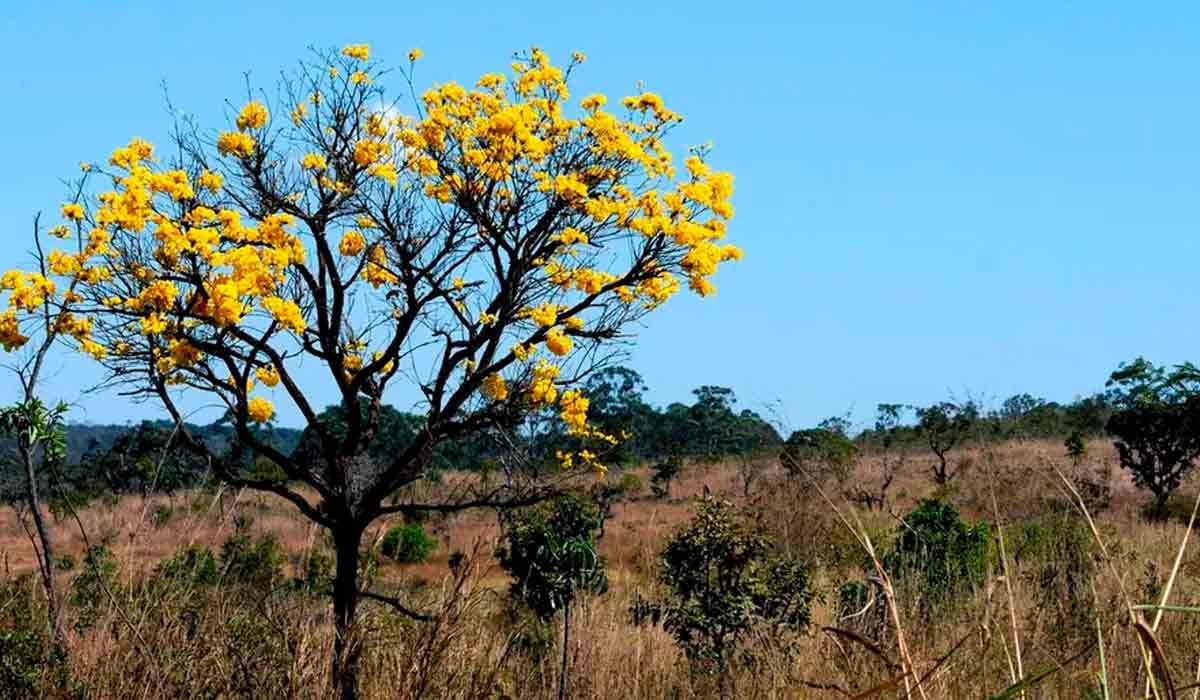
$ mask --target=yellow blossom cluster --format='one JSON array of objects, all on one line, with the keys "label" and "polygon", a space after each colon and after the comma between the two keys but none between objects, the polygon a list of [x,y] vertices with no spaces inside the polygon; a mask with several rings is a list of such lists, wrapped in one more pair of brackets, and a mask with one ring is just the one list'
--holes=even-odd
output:
[{"label": "yellow blossom cluster", "polygon": [[364,62],[369,60],[370,51],[368,44],[352,44],[344,47],[341,52],[345,56]]},{"label": "yellow blossom cluster", "polygon": [[556,401],[558,394],[555,383],[560,371],[558,367],[543,359],[534,366],[528,394],[528,399],[533,406],[544,406],[551,405]]},{"label": "yellow blossom cluster", "polygon": [[252,421],[260,423],[264,423],[270,420],[274,414],[274,407],[271,402],[260,397],[255,397],[250,399],[247,405],[247,411],[249,416]]},{"label": "yellow blossom cluster", "polygon": [[504,401],[508,396],[508,389],[504,379],[500,374],[494,373],[488,375],[482,383],[480,389],[483,394],[488,398],[495,401]]},{"label": "yellow blossom cluster", "polygon": [[264,127],[268,121],[269,115],[267,108],[260,102],[252,101],[244,105],[240,112],[235,122],[238,129],[242,131],[250,129],[260,129]]},{"label": "yellow blossom cluster", "polygon": [[338,247],[339,253],[344,256],[357,256],[361,254],[365,248],[365,240],[361,232],[352,229],[346,231],[343,235]]},{"label": "yellow blossom cluster", "polygon": [[573,346],[573,341],[565,335],[564,331],[557,327],[550,330],[546,336],[546,348],[555,355],[564,356],[570,352]]},{"label": "yellow blossom cluster", "polygon": [[269,312],[273,319],[283,327],[298,335],[303,334],[307,327],[299,306],[293,301],[274,296],[269,296],[262,299],[262,306]]}]

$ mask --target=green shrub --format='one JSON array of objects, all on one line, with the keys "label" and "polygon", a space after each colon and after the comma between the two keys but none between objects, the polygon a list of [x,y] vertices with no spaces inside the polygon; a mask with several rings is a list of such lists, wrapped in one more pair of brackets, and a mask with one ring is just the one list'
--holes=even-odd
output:
[{"label": "green shrub", "polygon": [[603,563],[595,551],[595,533],[600,527],[601,513],[593,502],[568,493],[540,506],[515,513],[505,532],[504,542],[497,554],[500,564],[513,578],[511,591],[514,598],[522,599],[541,619],[549,619],[558,611],[570,605],[579,591],[604,591],[608,585]]},{"label": "green shrub", "polygon": [[271,588],[282,576],[282,568],[286,557],[271,534],[265,535],[255,542],[247,534],[238,534],[229,538],[222,546],[220,556],[220,567],[224,580],[248,585],[258,588]]},{"label": "green shrub", "polygon": [[98,621],[102,607],[109,602],[108,597],[114,586],[117,567],[111,551],[107,545],[92,545],[86,553],[82,570],[72,581],[73,594],[70,601],[79,608],[75,628],[81,632],[91,627]]},{"label": "green shrub", "polygon": [[823,427],[796,431],[789,436],[780,457],[780,461],[790,478],[805,476],[821,481],[830,478],[840,482],[845,480],[850,474],[858,454],[857,446],[840,430]]},{"label": "green shrub", "polygon": [[408,524],[391,528],[386,532],[381,545],[382,554],[398,562],[405,563],[417,563],[426,561],[436,545],[435,541],[428,535],[420,525],[412,524]]},{"label": "green shrub", "polygon": [[320,549],[315,549],[310,553],[305,566],[304,578],[300,582],[300,588],[307,592],[319,594],[327,593],[332,587],[335,568],[335,560],[331,555]]},{"label": "green shrub", "polygon": [[982,584],[987,573],[992,549],[990,531],[986,523],[971,524],[963,521],[954,506],[942,500],[924,500],[906,516],[896,532],[897,541],[884,560],[884,565],[894,577],[916,584],[925,610],[930,611],[935,606],[946,604],[957,594]]},{"label": "green shrub", "polygon": [[670,484],[681,472],[683,468],[683,459],[678,455],[671,455],[653,466],[653,475],[651,479],[651,488],[653,495],[657,498],[667,498],[670,494]]},{"label": "green shrub", "polygon": [[30,631],[22,630],[0,631],[0,694],[5,698],[37,698],[42,696],[37,692],[42,669],[45,659],[44,641],[40,636]]},{"label": "green shrub", "polygon": [[178,549],[175,554],[159,563],[155,568],[154,577],[160,580],[176,582],[184,582],[197,585],[214,585],[220,580],[220,574],[216,558],[208,546],[192,545]]},{"label": "green shrub", "polygon": [[1091,584],[1096,565],[1093,556],[1093,535],[1081,516],[1062,508],[1006,532],[1013,558],[1033,591],[1036,603],[1031,614],[1045,622],[1050,640],[1064,650],[1092,635],[1095,616],[1093,591]]},{"label": "green shrub", "polygon": [[800,631],[810,623],[810,607],[813,596],[806,567],[795,561],[772,556],[773,543],[762,530],[739,517],[731,503],[707,499],[701,502],[692,521],[668,539],[660,554],[661,566],[659,578],[671,595],[656,607],[643,609],[641,615],[659,616],[665,629],[675,638],[695,670],[714,674],[724,691],[730,655],[754,627],[764,623]]}]

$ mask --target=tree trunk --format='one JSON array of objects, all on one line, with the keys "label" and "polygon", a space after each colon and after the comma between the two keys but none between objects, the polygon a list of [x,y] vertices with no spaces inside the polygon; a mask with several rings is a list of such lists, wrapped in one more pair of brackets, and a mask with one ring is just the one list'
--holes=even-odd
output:
[{"label": "tree trunk", "polygon": [[48,624],[52,639],[51,657],[57,661],[65,650],[65,636],[61,610],[54,581],[55,559],[53,546],[42,511],[33,461],[33,456],[28,447],[22,445],[20,451],[25,471],[26,491],[27,503],[32,514],[37,535],[40,541],[41,555],[39,562],[40,576],[47,600],[47,608]]},{"label": "tree trunk", "polygon": [[336,573],[333,585],[333,598],[335,633],[332,681],[335,695],[340,700],[358,700],[359,667],[361,644],[355,635],[354,624],[359,597],[358,578],[358,569],[363,528],[356,524],[348,526],[342,525],[334,533],[336,556]]},{"label": "tree trunk", "polygon": [[567,697],[568,677],[568,661],[569,639],[570,611],[570,603],[564,606],[562,653],[560,673],[560,679],[559,700],[563,700]]}]

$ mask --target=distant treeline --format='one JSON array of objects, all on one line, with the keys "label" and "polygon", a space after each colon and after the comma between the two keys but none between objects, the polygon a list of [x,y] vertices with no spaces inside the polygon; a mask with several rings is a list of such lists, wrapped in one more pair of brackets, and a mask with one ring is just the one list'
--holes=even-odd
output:
[{"label": "distant treeline", "polygon": [[[602,459],[609,464],[628,465],[671,459],[712,460],[778,449],[785,441],[774,424],[755,411],[738,408],[733,389],[708,385],[694,389],[691,404],[676,402],[660,408],[646,402],[647,385],[635,370],[612,366],[592,376],[586,384],[591,424],[623,439]],[[165,491],[193,487],[213,477],[206,462],[184,448],[170,421],[158,420],[133,425],[70,425],[67,432],[67,464],[58,476],[74,490],[92,492]],[[847,418],[829,418],[814,428],[792,432],[792,436],[820,431],[839,432],[867,450],[885,438],[892,444],[919,441],[921,417],[931,411],[948,411],[970,422],[971,432],[977,440],[1050,439],[1075,434],[1086,437],[1101,435],[1114,408],[1103,393],[1063,405],[1022,394],[1007,399],[997,410],[983,411],[976,403],[944,403],[929,407],[882,403],[876,425],[854,433]],[[512,440],[484,433],[467,440],[441,444],[434,452],[431,468],[438,470],[484,470],[513,450]],[[421,427],[423,416],[387,408],[381,417],[379,433],[370,451],[381,458],[402,449]],[[550,455],[557,449],[577,447],[554,420],[547,420],[543,429],[518,430],[530,455]],[[285,453],[302,455],[316,446],[305,430],[267,426],[258,437]],[[228,419],[205,425],[187,424],[188,429],[218,451],[231,450],[236,439]],[[0,497],[14,498],[21,482],[15,473],[0,473]],[[343,407],[330,406],[320,416],[335,433],[345,424]],[[252,465],[266,474],[278,469],[270,463]]]}]

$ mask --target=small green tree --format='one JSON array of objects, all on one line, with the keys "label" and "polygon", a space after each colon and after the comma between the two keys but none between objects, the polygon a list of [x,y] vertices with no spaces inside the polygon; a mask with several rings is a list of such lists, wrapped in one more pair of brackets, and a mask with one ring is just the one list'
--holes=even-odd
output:
[{"label": "small green tree", "polygon": [[33,521],[38,540],[34,548],[43,589],[47,598],[47,622],[53,642],[49,649],[55,662],[64,656],[66,647],[61,608],[55,581],[55,552],[43,514],[39,484],[50,472],[60,467],[66,458],[66,442],[64,425],[67,408],[64,402],[50,408],[32,394],[40,372],[41,360],[53,339],[52,335],[42,345],[35,357],[35,369],[18,373],[25,390],[25,400],[0,410],[0,434],[13,440],[16,450],[16,461],[23,468],[24,500]]},{"label": "small green tree", "polygon": [[560,698],[566,697],[568,678],[567,666],[571,605],[580,592],[603,592],[608,587],[604,561],[596,552],[595,534],[601,525],[601,514],[594,503],[574,495],[565,494],[539,506],[516,512],[507,525],[504,543],[497,554],[501,566],[513,577],[512,594],[523,601],[544,621],[553,617],[560,609],[563,613],[563,636],[560,678]]},{"label": "small green tree", "polygon": [[942,402],[928,407],[917,409],[918,424],[917,431],[924,439],[937,458],[937,462],[933,468],[933,474],[936,485],[943,486],[957,476],[961,469],[951,470],[948,463],[948,452],[966,439],[979,417],[978,407],[972,402],[961,404]]},{"label": "small green tree", "polygon": [[419,524],[411,523],[405,525],[391,528],[386,532],[381,544],[381,550],[384,555],[399,562],[406,563],[416,563],[425,561],[437,544],[424,530]]},{"label": "small green tree", "polygon": [[670,494],[670,484],[681,473],[683,466],[683,458],[677,454],[671,454],[665,459],[655,464],[652,469],[651,486],[653,495],[657,498],[668,498]]},{"label": "small green tree", "polygon": [[1107,421],[1106,430],[1114,440],[1122,467],[1132,473],[1136,485],[1152,492],[1154,496],[1153,513],[1161,515],[1170,494],[1177,488],[1200,454],[1200,371],[1188,362],[1169,371],[1140,358],[1120,365],[1107,382],[1109,400],[1117,409]]},{"label": "small green tree", "polygon": [[1073,464],[1077,465],[1087,456],[1087,446],[1083,436],[1078,430],[1074,430],[1064,439],[1064,446],[1068,457],[1072,460]]},{"label": "small green tree", "polygon": [[914,581],[920,592],[923,610],[929,612],[946,603],[957,593],[982,584],[986,576],[991,552],[991,535],[986,523],[971,524],[964,521],[953,505],[941,500],[924,500],[912,511],[906,515],[897,530],[897,540],[893,548],[884,559],[884,565],[895,579]]},{"label": "small green tree", "polygon": [[762,530],[740,519],[731,503],[718,500],[705,500],[700,503],[693,521],[668,539],[660,555],[660,580],[670,592],[670,598],[643,617],[661,619],[664,627],[684,650],[694,670],[716,673],[722,698],[729,695],[727,667],[730,654],[756,624],[771,623],[800,630],[809,623],[812,596],[806,567],[772,555],[772,541]]},{"label": "small green tree", "polygon": [[859,450],[846,434],[844,424],[834,419],[825,420],[815,428],[793,432],[785,443],[780,459],[785,471],[793,478],[804,475],[816,478],[832,477],[841,482],[848,478]]}]

